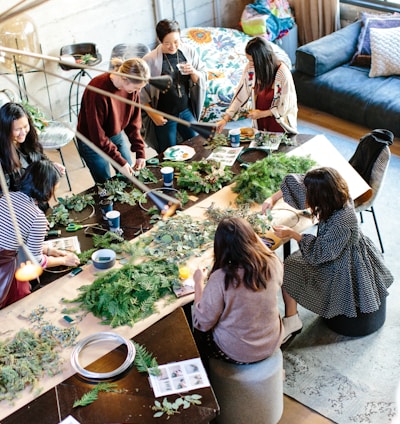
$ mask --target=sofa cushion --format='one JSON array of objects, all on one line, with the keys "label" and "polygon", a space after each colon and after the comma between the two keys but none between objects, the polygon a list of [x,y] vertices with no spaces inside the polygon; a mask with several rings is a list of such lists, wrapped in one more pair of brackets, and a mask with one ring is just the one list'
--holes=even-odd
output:
[{"label": "sofa cushion", "polygon": [[396,13],[392,14],[378,14],[363,12],[361,20],[362,24],[356,50],[350,63],[355,66],[361,66],[370,67],[371,63],[370,32],[371,28],[387,28],[400,27],[400,14]]},{"label": "sofa cushion", "polygon": [[298,48],[296,52],[296,70],[311,76],[319,76],[329,71],[350,61],[356,48],[357,42],[361,27],[361,22],[359,21],[345,27],[340,30],[304,45]]},{"label": "sofa cushion", "polygon": [[382,29],[371,28],[370,32],[371,48],[371,67],[369,75],[370,77],[374,77],[396,75],[400,75],[400,27],[396,28]]}]

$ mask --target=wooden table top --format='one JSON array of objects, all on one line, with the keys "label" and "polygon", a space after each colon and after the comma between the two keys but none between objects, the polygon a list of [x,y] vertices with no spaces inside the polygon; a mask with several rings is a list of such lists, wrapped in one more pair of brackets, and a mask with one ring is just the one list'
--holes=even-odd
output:
[{"label": "wooden table top", "polygon": [[[77,373],[59,384],[0,422],[4,424],[30,424],[34,423],[47,424],[55,424],[71,415],[82,424],[127,423],[134,423],[138,424],[156,421],[162,423],[182,423],[201,424],[210,422],[218,413],[219,407],[211,387],[201,388],[187,394],[201,394],[201,405],[192,406],[169,418],[165,414],[158,419],[153,418],[154,411],[150,410],[154,403],[154,394],[149,384],[147,373],[139,373],[134,366],[113,381],[121,392],[100,393],[98,399],[90,405],[84,407],[72,408],[73,403],[94,388],[93,382],[84,381]],[[135,337],[135,342],[146,347],[147,351],[151,353],[156,357],[159,364],[163,364],[195,358],[199,356],[192,334],[182,309],[178,308]],[[122,347],[114,350],[102,357],[92,365],[91,369],[103,370],[106,365],[108,369],[114,369],[119,366],[124,359],[126,353]],[[180,396],[171,394],[167,399],[172,402]]]},{"label": "wooden table top", "polygon": [[[82,285],[91,284],[94,280],[96,271],[92,265],[85,265],[81,273],[74,277],[64,276],[43,287],[18,302],[0,310],[0,320],[2,324],[2,331],[7,335],[16,333],[20,328],[26,327],[26,320],[21,319],[40,305],[44,305],[48,310],[48,320],[58,325],[63,316],[62,311],[63,305],[61,298],[74,299],[77,295]],[[322,156],[332,166],[338,168],[341,172],[345,169],[352,195],[366,193],[370,188],[324,136],[297,135],[299,147],[295,148],[290,154],[309,154],[320,162]],[[151,332],[154,325],[177,309],[193,301],[193,294],[168,302],[161,300],[157,303],[158,312],[137,323],[132,327],[125,326],[112,329],[101,324],[100,320],[88,313],[79,324],[80,338],[102,331],[114,331],[127,338],[135,338],[139,335],[147,336],[147,328]],[[202,217],[207,206],[214,202],[220,207],[232,205],[237,195],[227,186],[218,192],[211,195],[201,195],[198,200],[185,208],[185,212],[193,217]],[[70,379],[75,373],[69,362],[71,350],[67,349],[61,353],[66,362],[62,374],[41,379],[40,384],[44,392],[49,391],[54,394],[53,388]],[[16,418],[18,409],[29,411],[24,405],[34,401],[38,394],[25,390],[20,398],[16,399],[14,405],[2,403],[0,410],[0,420],[8,416]],[[148,215],[137,206],[117,205],[121,213],[122,226],[126,223],[141,222],[148,220]],[[206,252],[204,256],[193,259],[193,266],[201,262],[212,260],[212,252]],[[195,155],[194,160],[200,160],[206,154],[198,152],[203,146],[201,140],[193,140],[193,143],[201,143],[196,149],[199,159]],[[300,220],[298,231],[311,226],[310,220]],[[164,357],[162,352],[160,364],[170,360],[178,360],[179,356],[168,359]],[[101,220],[101,212],[96,210],[96,216],[94,220]],[[37,416],[46,413],[46,406],[41,413],[38,405]],[[165,338],[169,338],[174,331],[165,332]],[[65,233],[68,237],[72,234],[79,235],[78,233]],[[167,348],[164,353],[170,358],[169,353]],[[81,235],[80,239],[84,241],[85,237]],[[82,246],[83,251],[89,247]],[[24,422],[16,420],[7,422]]]}]

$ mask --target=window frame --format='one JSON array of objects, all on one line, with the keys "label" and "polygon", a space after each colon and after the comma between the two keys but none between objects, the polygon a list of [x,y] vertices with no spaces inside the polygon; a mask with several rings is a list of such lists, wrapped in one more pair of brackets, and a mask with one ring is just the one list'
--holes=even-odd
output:
[{"label": "window frame", "polygon": [[364,8],[373,9],[388,12],[400,12],[400,3],[395,3],[389,0],[340,0],[340,2]]}]

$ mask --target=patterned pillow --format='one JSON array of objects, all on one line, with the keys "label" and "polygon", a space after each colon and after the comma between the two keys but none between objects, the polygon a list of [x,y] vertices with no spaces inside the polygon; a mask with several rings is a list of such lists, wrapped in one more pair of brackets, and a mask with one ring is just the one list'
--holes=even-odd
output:
[{"label": "patterned pillow", "polygon": [[362,14],[362,25],[359,37],[356,51],[352,58],[351,65],[356,66],[369,67],[371,63],[370,32],[371,28],[387,28],[400,27],[400,14],[396,13],[390,14],[375,14],[364,12]]},{"label": "patterned pillow", "polygon": [[371,67],[369,76],[372,77],[396,75],[400,75],[400,27],[396,28],[382,29],[375,28],[371,28],[370,32],[371,50]]},{"label": "patterned pillow", "polygon": [[[201,119],[204,122],[215,122],[221,119],[232,99],[234,91],[240,80],[244,67],[247,63],[245,52],[245,48],[248,42],[252,37],[240,31],[228,28],[212,27],[194,27],[181,30],[181,37],[183,42],[193,45],[197,50],[208,71],[208,81],[207,92]],[[271,42],[272,47],[277,56],[291,67],[291,63],[287,54],[277,45]],[[245,108],[236,115],[235,119],[240,119],[245,117]]]}]

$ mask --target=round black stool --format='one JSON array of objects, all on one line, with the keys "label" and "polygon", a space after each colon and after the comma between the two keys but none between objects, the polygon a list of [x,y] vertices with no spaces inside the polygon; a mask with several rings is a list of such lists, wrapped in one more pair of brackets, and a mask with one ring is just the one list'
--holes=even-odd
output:
[{"label": "round black stool", "polygon": [[323,319],[328,327],[328,328],[339,334],[352,337],[358,337],[370,334],[376,331],[384,324],[386,317],[386,296],[381,300],[381,304],[379,309],[371,313],[364,313],[358,312],[357,317],[351,318],[343,315],[339,315],[329,319]]}]

